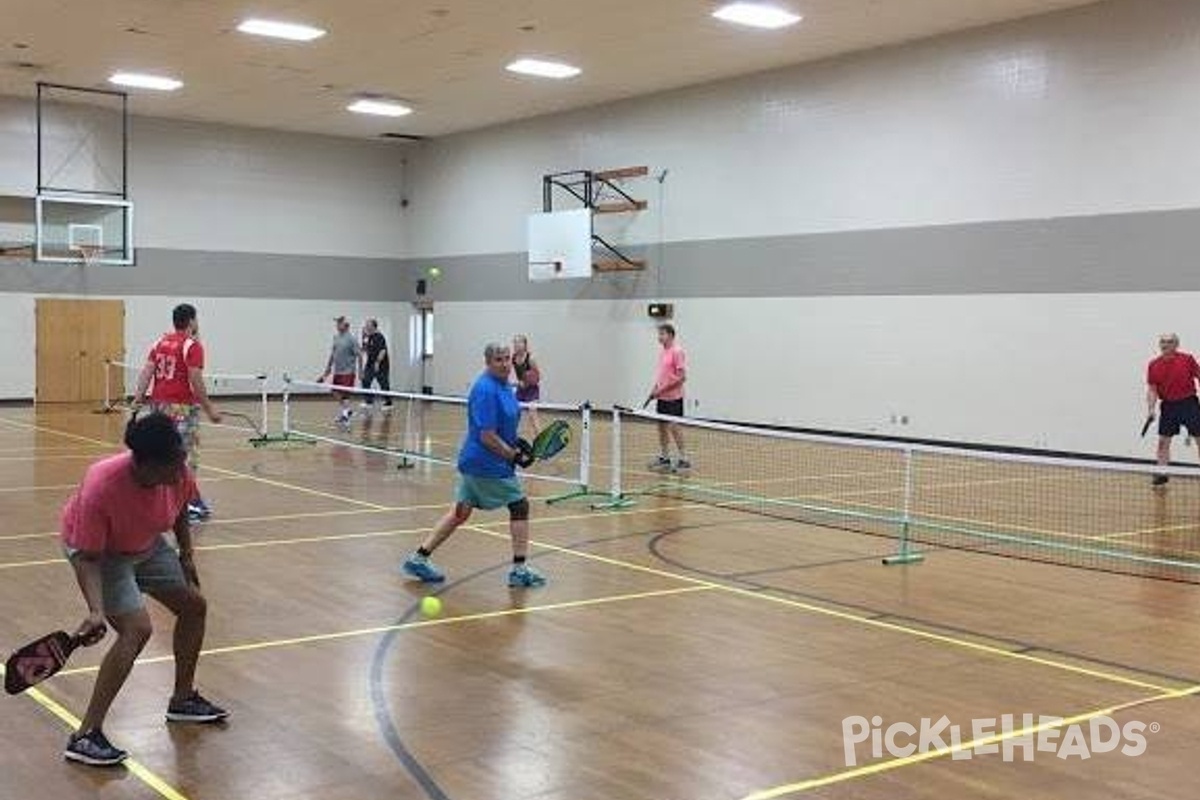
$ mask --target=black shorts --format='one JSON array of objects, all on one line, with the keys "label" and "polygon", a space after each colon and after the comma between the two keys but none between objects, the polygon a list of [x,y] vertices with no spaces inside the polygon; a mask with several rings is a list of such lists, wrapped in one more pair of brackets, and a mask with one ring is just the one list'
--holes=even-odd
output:
[{"label": "black shorts", "polygon": [[1181,427],[1186,428],[1189,434],[1195,438],[1200,438],[1200,400],[1195,396],[1183,400],[1171,401],[1162,401],[1158,429],[1159,435],[1165,437],[1172,437],[1180,433]]},{"label": "black shorts", "polygon": [[[386,391],[390,391],[389,367],[386,363],[380,366],[376,366],[368,365],[364,367],[362,374],[362,388],[367,389],[372,389],[372,384],[377,381],[381,390]],[[391,404],[391,398],[386,398],[385,402]]]},{"label": "black shorts", "polygon": [[656,410],[659,415],[680,417],[684,416],[684,402],[682,398],[670,400],[657,399]]}]

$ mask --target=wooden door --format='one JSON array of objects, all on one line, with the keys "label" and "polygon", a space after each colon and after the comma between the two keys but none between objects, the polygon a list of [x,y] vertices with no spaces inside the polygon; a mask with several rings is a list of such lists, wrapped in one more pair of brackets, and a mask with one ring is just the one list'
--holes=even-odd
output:
[{"label": "wooden door", "polygon": [[[39,298],[36,302],[36,336],[37,370],[36,401],[40,403],[73,402],[100,402],[105,398],[106,360],[124,361],[124,302],[119,300],[75,300]],[[121,370],[114,370],[119,378],[122,374]],[[117,386],[114,390],[121,392],[124,387]]]}]

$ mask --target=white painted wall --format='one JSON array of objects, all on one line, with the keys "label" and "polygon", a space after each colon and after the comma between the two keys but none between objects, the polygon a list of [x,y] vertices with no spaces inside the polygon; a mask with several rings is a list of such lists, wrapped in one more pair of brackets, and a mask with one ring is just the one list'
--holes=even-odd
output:
[{"label": "white painted wall", "polygon": [[1200,4],[1175,0],[1125,0],[953,36],[438,140],[415,149],[409,174],[409,254],[427,256],[523,251],[525,214],[541,209],[540,177],[550,171],[644,164],[669,171],[662,198],[651,181],[636,188],[656,208],[629,236],[645,242],[795,234],[1200,206],[1200,149],[1194,146],[1200,126],[1200,104],[1194,103],[1194,76],[1200,72]]},{"label": "white painted wall", "polygon": [[[129,171],[130,196],[135,203],[136,243],[141,247],[175,249],[369,257],[400,257],[404,251],[401,213],[403,149],[395,144],[137,117],[131,124]],[[37,186],[35,119],[33,101],[0,96],[0,194],[33,195]],[[92,150],[107,162],[109,147],[92,148],[86,135],[79,140],[82,156],[67,161],[63,179],[88,184]],[[65,151],[78,130],[46,132]]]},{"label": "white painted wall", "polygon": [[[1144,371],[1164,320],[1177,322],[1186,347],[1200,348],[1200,327],[1193,320],[1200,293],[1153,294],[936,296],[745,299],[690,299],[677,302],[674,322],[689,356],[688,413],[695,416],[832,430],[1143,457],[1151,446],[1136,435],[1144,414]],[[460,393],[482,367],[480,350],[488,340],[526,331],[542,368],[547,400],[632,405],[641,403],[652,381],[657,349],[654,322],[646,317],[643,302],[560,301],[533,303],[446,303],[438,305],[437,389]]]},{"label": "white painted wall", "polygon": [[138,216],[137,240],[140,246],[190,250],[280,253],[353,257],[399,257],[404,251],[401,210],[403,168],[401,147],[391,144],[151,119],[136,119],[131,140],[131,183]]},{"label": "white painted wall", "polygon": [[21,399],[33,397],[36,379],[36,355],[34,345],[36,337],[36,321],[34,311],[34,298],[28,295],[6,294],[0,293],[0,335],[7,344],[4,357],[0,359],[0,399]]}]

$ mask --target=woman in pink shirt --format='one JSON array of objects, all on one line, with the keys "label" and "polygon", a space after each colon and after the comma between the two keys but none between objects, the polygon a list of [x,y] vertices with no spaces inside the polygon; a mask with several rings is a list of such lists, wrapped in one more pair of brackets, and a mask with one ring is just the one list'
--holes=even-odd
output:
[{"label": "woman in pink shirt", "polygon": [[[676,341],[676,332],[673,325],[665,323],[658,326],[658,340],[661,346],[654,386],[649,397],[656,400],[656,412],[662,416],[680,417],[684,416],[684,387],[686,380],[686,354]],[[685,471],[692,467],[686,456],[681,428],[678,424],[660,420],[658,424],[660,447],[660,456],[650,464],[650,468],[661,471]],[[669,456],[670,440],[674,440],[679,457],[673,463]]]},{"label": "woman in pink shirt", "polygon": [[[203,698],[194,688],[194,676],[205,631],[206,601],[200,591],[186,506],[197,494],[195,481],[186,466],[187,453],[174,422],[164,414],[154,413],[130,423],[124,436],[128,451],[92,464],[62,512],[62,541],[90,612],[75,634],[91,645],[101,640],[109,624],[117,631],[117,640],[104,657],[87,711],[79,730],[70,737],[64,755],[69,760],[95,766],[112,766],[124,761],[128,753],[113,746],[101,732],[104,718],[151,634],[152,624],[142,594],[149,594],[177,617],[174,641],[176,680],[165,718],[172,722],[214,722],[226,718],[229,713]],[[163,534],[173,529],[177,548],[170,545]]]}]

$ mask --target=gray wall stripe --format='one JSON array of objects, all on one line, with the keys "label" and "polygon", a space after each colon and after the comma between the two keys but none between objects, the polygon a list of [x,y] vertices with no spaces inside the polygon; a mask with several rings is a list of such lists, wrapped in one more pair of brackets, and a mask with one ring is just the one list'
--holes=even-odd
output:
[{"label": "gray wall stripe", "polygon": [[86,269],[78,265],[33,263],[22,259],[0,258],[0,292],[129,295],[185,295],[211,297],[246,297],[382,301],[407,299],[411,293],[401,260],[273,254],[193,251],[139,248],[135,267],[95,266]]},{"label": "gray wall stripe", "polygon": [[645,273],[541,284],[527,282],[524,253],[405,260],[414,279],[430,266],[440,266],[443,276],[430,284],[433,298],[442,301],[728,297],[985,294],[998,293],[1103,293],[1200,290],[1200,210],[1190,210],[964,224],[930,227],[672,243],[633,250],[651,261]]},{"label": "gray wall stripe", "polygon": [[441,277],[430,281],[430,295],[438,301],[530,300],[817,296],[1200,291],[1200,210],[1188,210],[787,236],[669,243],[630,250],[650,260],[647,272],[534,285],[527,280],[524,253],[409,259],[375,259],[140,248],[136,267],[78,267],[0,258],[0,292],[130,295],[164,294],[222,297],[396,301],[412,300],[416,282],[431,265],[441,267]]}]

